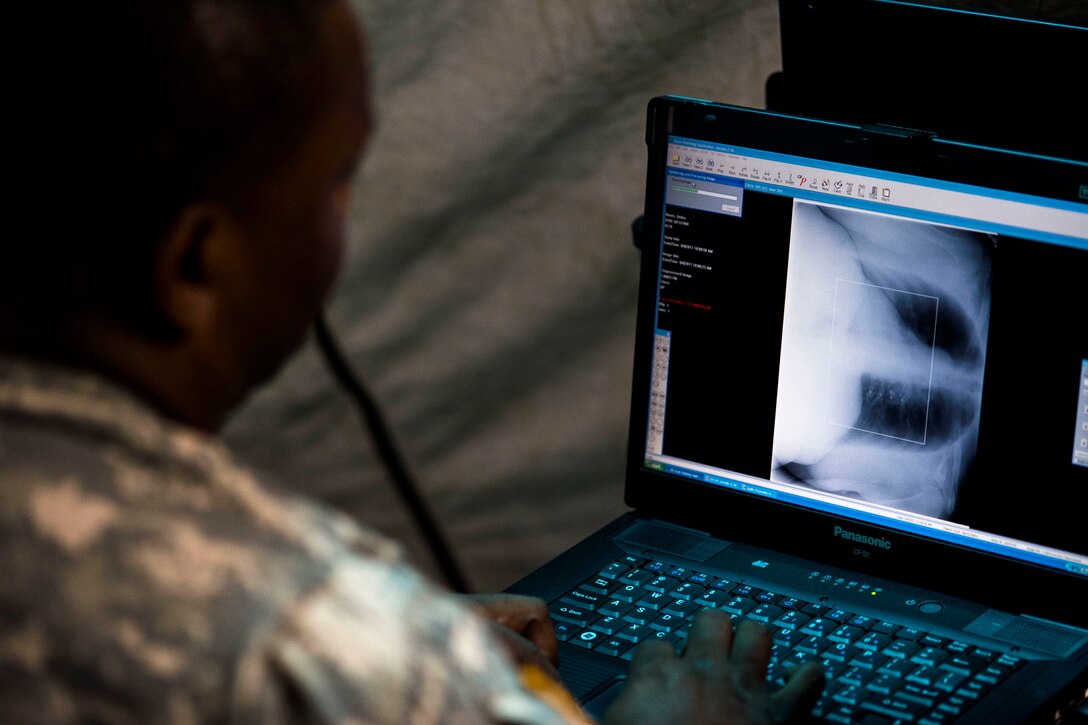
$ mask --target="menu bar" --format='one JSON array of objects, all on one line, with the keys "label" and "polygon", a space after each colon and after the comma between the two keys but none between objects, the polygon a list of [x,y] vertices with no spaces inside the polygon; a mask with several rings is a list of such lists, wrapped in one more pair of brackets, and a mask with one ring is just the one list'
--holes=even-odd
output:
[{"label": "menu bar", "polygon": [[984,188],[974,192],[914,183],[846,171],[837,171],[797,162],[763,158],[740,150],[734,152],[689,146],[682,143],[670,143],[668,151],[668,166],[672,169],[745,181],[746,187],[757,189],[762,185],[781,191],[792,189],[823,195],[833,204],[836,197],[844,203],[858,202],[888,204],[889,212],[911,210],[961,223],[973,223],[986,227],[1002,227],[1008,229],[1031,229],[1088,242],[1088,206],[1082,211],[1035,204],[990,194]]}]

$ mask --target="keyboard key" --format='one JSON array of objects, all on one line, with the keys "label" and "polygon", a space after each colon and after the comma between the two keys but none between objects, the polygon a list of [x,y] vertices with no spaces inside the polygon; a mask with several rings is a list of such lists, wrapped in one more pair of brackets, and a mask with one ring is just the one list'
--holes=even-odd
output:
[{"label": "keyboard key", "polygon": [[982,660],[968,656],[956,655],[952,655],[939,664],[940,668],[965,675],[970,675],[982,669],[986,662]]},{"label": "keyboard key", "polygon": [[694,623],[691,621],[686,621],[685,624],[675,631],[675,633],[678,637],[685,638],[687,637]]},{"label": "keyboard key", "polygon": [[925,647],[943,648],[948,644],[949,640],[947,638],[927,633],[917,640],[919,644]]},{"label": "keyboard key", "polygon": [[672,601],[671,597],[661,592],[651,591],[636,602],[636,606],[642,606],[657,611]]},{"label": "keyboard key", "polygon": [[753,598],[760,603],[773,604],[777,605],[778,601],[783,598],[779,595],[770,591],[764,591]]},{"label": "keyboard key", "polygon": [[721,610],[734,614],[742,615],[755,606],[754,600],[741,596],[735,596],[721,606]]},{"label": "keyboard key", "polygon": [[924,631],[915,628],[907,627],[902,627],[894,634],[898,638],[913,641],[915,641],[925,635]]},{"label": "keyboard key", "polygon": [[606,602],[604,595],[580,589],[569,592],[560,599],[561,601],[579,606],[589,611],[594,611],[601,604]]},{"label": "keyboard key", "polygon": [[937,709],[951,714],[957,716],[970,706],[971,702],[963,698],[955,695],[947,698],[942,702],[938,704]]},{"label": "keyboard key", "polygon": [[838,642],[850,644],[864,636],[864,630],[850,625],[842,625],[828,635],[828,639],[834,642]]},{"label": "keyboard key", "polygon": [[597,632],[587,630],[579,634],[568,639],[568,643],[589,649],[600,642],[605,636]]},{"label": "keyboard key", "polygon": [[647,561],[644,559],[632,556],[627,556],[621,559],[619,562],[632,568],[637,568],[642,566]]},{"label": "keyboard key", "polygon": [[580,588],[592,592],[608,596],[610,592],[618,587],[618,584],[611,579],[601,576],[588,580],[582,584]]},{"label": "keyboard key", "polygon": [[783,607],[785,609],[800,610],[807,605],[807,602],[791,597],[786,597],[778,602],[778,605]]},{"label": "keyboard key", "polygon": [[822,617],[831,609],[827,606],[814,603],[810,603],[802,608],[802,612],[814,617]]},{"label": "keyboard key", "polygon": [[874,625],[870,629],[871,632],[893,636],[897,633],[901,626],[886,622],[881,621]]},{"label": "keyboard key", "polygon": [[607,616],[620,618],[634,607],[629,603],[618,599],[613,599],[598,607],[598,613]]},{"label": "keyboard key", "polygon": [[907,639],[896,639],[889,645],[882,650],[883,654],[893,658],[902,659],[908,659],[914,655],[920,648],[916,643]]},{"label": "keyboard key", "polygon": [[838,680],[844,684],[862,687],[875,677],[871,671],[856,667],[847,667],[849,668],[839,675]]},{"label": "keyboard key", "polygon": [[704,587],[693,582],[688,581],[681,584],[668,592],[669,596],[678,599],[694,600],[705,591]]},{"label": "keyboard key", "polygon": [[648,626],[639,624],[631,623],[616,633],[617,638],[622,639],[636,643],[640,642],[654,632]]},{"label": "keyboard key", "polygon": [[645,606],[636,606],[623,615],[622,619],[633,624],[643,625],[647,624],[652,619],[656,618],[657,612]]},{"label": "keyboard key", "polygon": [[656,576],[655,573],[644,569],[634,569],[620,576],[620,581],[625,584],[640,586],[646,582],[651,580]]},{"label": "keyboard key", "polygon": [[845,643],[828,641],[828,645],[823,651],[823,656],[830,660],[838,662],[845,662],[852,657],[859,651],[851,645]]},{"label": "keyboard key", "polygon": [[927,713],[918,721],[919,725],[944,725],[952,722],[959,716],[939,709],[934,709]]},{"label": "keyboard key", "polygon": [[839,723],[846,725],[850,725],[854,720],[854,706],[850,705],[840,705],[826,712],[823,717],[830,722]]},{"label": "keyboard key", "polygon": [[1018,668],[1023,663],[1023,659],[1015,656],[1005,654],[1007,655],[1001,655],[998,659],[998,664],[1010,668],[1010,670]]},{"label": "keyboard key", "polygon": [[874,679],[867,683],[866,688],[874,692],[886,695],[889,695],[901,685],[901,679],[884,674],[879,674]]},{"label": "keyboard key", "polygon": [[653,629],[662,632],[671,633],[686,623],[683,619],[669,614],[664,614],[650,622],[649,626]]},{"label": "keyboard key", "polygon": [[862,615],[857,615],[849,619],[848,624],[862,629],[867,630],[872,626],[877,623],[877,619]]},{"label": "keyboard key", "polygon": [[755,596],[763,591],[749,584],[738,584],[733,588],[732,593],[736,596],[750,598],[754,599]]},{"label": "keyboard key", "polygon": [[[797,629],[811,620],[808,616],[796,610],[787,609],[781,616],[774,620],[773,624],[778,627],[788,629]],[[779,606],[782,606],[780,602]]]},{"label": "keyboard key", "polygon": [[924,647],[910,657],[911,661],[921,665],[936,666],[940,664],[950,656],[942,650],[929,646],[931,647]]},{"label": "keyboard key", "polygon": [[673,567],[667,572],[669,576],[682,580],[687,578],[691,573],[689,569],[682,567]]},{"label": "keyboard key", "polygon": [[613,637],[602,642],[596,646],[595,651],[605,654],[619,657],[633,647],[635,643],[631,641],[619,638]]},{"label": "keyboard key", "polygon": [[779,628],[773,633],[772,638],[773,642],[787,648],[791,648],[799,641],[807,636],[790,628]]},{"label": "keyboard key", "polygon": [[711,577],[704,573],[700,573],[696,572],[688,575],[688,581],[701,585],[706,585],[710,581]]},{"label": "keyboard key", "polygon": [[868,650],[858,650],[856,654],[848,660],[848,664],[867,670],[874,670],[887,659],[884,655]]},{"label": "keyboard key", "polygon": [[595,614],[579,606],[567,604],[553,604],[550,608],[550,612],[553,619],[559,621],[573,624],[580,627],[584,627],[588,626],[589,622],[597,618]]},{"label": "keyboard key", "polygon": [[788,668],[794,667],[818,661],[817,655],[796,649],[781,661],[783,665]]},{"label": "keyboard key", "polygon": [[906,676],[907,681],[922,685],[930,688],[934,687],[937,681],[947,672],[935,667],[922,665]]},{"label": "keyboard key", "polygon": [[665,641],[674,645],[674,646],[679,654],[683,641],[681,637],[675,632],[672,633],[656,630],[650,635],[650,638]]},{"label": "keyboard key", "polygon": [[643,583],[643,587],[648,590],[654,592],[663,593],[679,585],[679,580],[669,576],[662,575],[653,578]]},{"label": "keyboard key", "polygon": [[560,622],[556,622],[554,625],[555,634],[558,641],[565,641],[576,632],[581,630],[577,627],[568,623]]},{"label": "keyboard key", "polygon": [[669,565],[663,562],[657,561],[646,564],[644,568],[648,571],[654,572],[656,574],[660,574],[666,571],[669,567]]},{"label": "keyboard key", "polygon": [[855,615],[853,613],[840,609],[832,609],[823,615],[825,618],[833,620],[840,623],[844,623]]},{"label": "keyboard key", "polygon": [[856,644],[859,648],[875,652],[881,652],[893,642],[890,636],[870,631],[870,632],[856,642]]},{"label": "keyboard key", "polygon": [[794,652],[799,652],[814,655],[818,654],[823,650],[827,648],[830,643],[823,638],[815,636],[809,636],[796,644],[793,648]]},{"label": "keyboard key", "polygon": [[868,696],[868,693],[860,687],[855,685],[849,685],[836,691],[831,699],[835,702],[852,705],[857,705]]},{"label": "keyboard key", "polygon": [[628,623],[620,618],[609,616],[604,616],[594,622],[589,628],[606,635],[613,635]]},{"label": "keyboard key", "polygon": [[953,692],[967,679],[966,675],[945,670],[933,683],[933,687],[949,692]]},{"label": "keyboard key", "polygon": [[895,659],[890,658],[876,670],[880,673],[899,678],[904,678],[909,674],[916,670],[918,666],[909,660]]},{"label": "keyboard key", "polygon": [[780,607],[770,604],[761,604],[747,613],[747,617],[756,621],[763,623],[769,623],[780,615],[785,611]]},{"label": "keyboard key", "polygon": [[632,568],[624,563],[614,562],[600,571],[598,576],[611,580],[617,579]]},{"label": "keyboard key", "polygon": [[622,601],[632,603],[646,594],[646,590],[640,586],[628,584],[618,588],[611,593],[611,597]]},{"label": "keyboard key", "polygon": [[820,617],[815,617],[801,627],[801,631],[811,635],[820,636],[825,636],[839,627],[838,623],[831,620]]},{"label": "keyboard key", "polygon": [[828,682],[836,682],[841,674],[849,668],[845,663],[832,661],[826,658],[821,655],[819,662],[825,673],[826,678]]},{"label": "keyboard key", "polygon": [[710,589],[699,595],[694,601],[698,604],[705,606],[717,608],[733,597],[724,590]]},{"label": "keyboard key", "polygon": [[895,697],[923,705],[927,707],[932,707],[945,694],[941,691],[933,688],[929,688],[911,683],[907,683],[895,693]]},{"label": "keyboard key", "polygon": [[859,704],[858,709],[862,711],[874,712],[893,718],[911,722],[915,721],[925,710],[925,706],[893,697],[881,696],[874,693]]},{"label": "keyboard key", "polygon": [[689,619],[701,608],[697,603],[686,600],[673,600],[671,603],[666,605],[661,612],[688,619]]},{"label": "keyboard key", "polygon": [[976,680],[990,684],[996,684],[1010,673],[1012,669],[999,664],[989,665],[977,672],[975,675]]},{"label": "keyboard key", "polygon": [[974,700],[977,700],[991,689],[992,685],[976,680],[971,680],[961,685],[955,692],[958,696]]}]

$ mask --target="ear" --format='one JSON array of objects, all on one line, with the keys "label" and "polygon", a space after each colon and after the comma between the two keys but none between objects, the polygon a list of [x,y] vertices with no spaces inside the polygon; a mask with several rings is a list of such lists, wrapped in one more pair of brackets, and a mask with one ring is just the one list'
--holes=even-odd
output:
[{"label": "ear", "polygon": [[209,203],[198,203],[186,208],[176,220],[158,247],[154,262],[155,266],[156,295],[161,312],[170,323],[183,334],[203,334],[213,329],[222,310],[222,276],[218,267],[237,242],[237,228],[229,214],[223,207]]}]

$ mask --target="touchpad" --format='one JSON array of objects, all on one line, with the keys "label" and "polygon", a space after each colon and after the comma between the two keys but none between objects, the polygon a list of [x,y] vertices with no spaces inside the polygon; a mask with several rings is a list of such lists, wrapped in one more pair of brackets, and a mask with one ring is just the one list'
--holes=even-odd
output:
[{"label": "touchpad", "polygon": [[586,712],[599,721],[626,684],[627,678],[623,676],[617,676],[599,686],[586,700],[583,707]]}]

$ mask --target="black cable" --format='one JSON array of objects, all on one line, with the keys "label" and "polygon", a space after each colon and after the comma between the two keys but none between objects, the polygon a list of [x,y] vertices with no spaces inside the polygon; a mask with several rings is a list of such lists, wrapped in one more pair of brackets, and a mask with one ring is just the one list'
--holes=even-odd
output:
[{"label": "black cable", "polygon": [[469,591],[463,572],[456,560],[449,545],[421,496],[376,402],[364,385],[360,376],[352,370],[330,331],[324,314],[319,314],[315,324],[315,331],[319,347],[331,372],[353,401],[368,428],[381,460],[402,500],[412,516],[447,584],[454,591],[464,593]]}]

